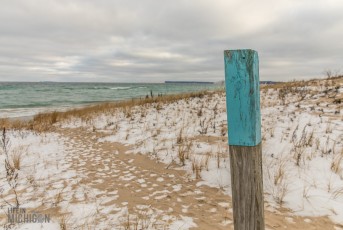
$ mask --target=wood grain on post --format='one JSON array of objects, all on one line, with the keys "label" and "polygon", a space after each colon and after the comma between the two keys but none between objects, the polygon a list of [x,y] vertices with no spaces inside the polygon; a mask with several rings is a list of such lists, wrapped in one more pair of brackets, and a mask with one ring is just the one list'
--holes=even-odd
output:
[{"label": "wood grain on post", "polygon": [[262,160],[261,131],[260,99],[259,80],[259,70],[258,55],[256,51],[252,50],[228,50],[224,52],[226,90],[229,142],[230,159],[232,190],[233,210],[234,226],[235,230],[264,230],[264,212],[263,189]]}]

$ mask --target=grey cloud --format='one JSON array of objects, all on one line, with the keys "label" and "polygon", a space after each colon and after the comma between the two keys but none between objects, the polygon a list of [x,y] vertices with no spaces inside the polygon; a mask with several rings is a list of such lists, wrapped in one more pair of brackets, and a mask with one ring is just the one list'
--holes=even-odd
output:
[{"label": "grey cloud", "polygon": [[89,0],[16,0],[3,3],[0,9],[0,80],[7,81],[13,80],[24,81],[52,80],[57,81],[110,81],[121,82],[140,81],[159,82],[170,79],[183,80],[223,80],[223,49],[251,48],[259,51],[261,80],[285,80],[318,77],[326,69],[341,69],[343,45],[340,41],[343,36],[343,2],[339,0],[318,0],[315,4],[310,0],[294,1],[280,1],[262,0],[258,3],[243,1],[206,0],[190,1],[162,1],[146,0],[142,1],[106,0],[93,1]]}]

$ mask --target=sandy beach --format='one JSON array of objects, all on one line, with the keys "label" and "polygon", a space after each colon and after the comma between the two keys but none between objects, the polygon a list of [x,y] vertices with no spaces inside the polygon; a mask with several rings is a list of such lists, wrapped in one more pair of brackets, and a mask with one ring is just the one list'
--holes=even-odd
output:
[{"label": "sandy beach", "polygon": [[[218,91],[166,96],[104,104],[62,112],[36,115],[33,119],[0,120],[2,130],[0,150],[0,206],[0,226],[16,229],[204,229],[233,229],[229,153],[228,149],[225,92]],[[343,229],[343,107],[341,102],[343,98],[343,76],[337,78],[285,83],[261,87],[264,191],[266,229]],[[50,223],[32,224],[8,224],[7,209],[18,206],[29,211],[47,214],[51,217]],[[10,170],[12,177],[6,176]]]}]

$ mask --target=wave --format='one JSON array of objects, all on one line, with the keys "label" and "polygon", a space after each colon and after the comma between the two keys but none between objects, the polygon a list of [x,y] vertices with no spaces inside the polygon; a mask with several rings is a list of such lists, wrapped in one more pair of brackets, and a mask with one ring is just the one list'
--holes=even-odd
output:
[{"label": "wave", "polygon": [[113,87],[109,89],[120,90],[124,90],[137,89],[148,88],[144,86],[141,86],[137,87]]},{"label": "wave", "polygon": [[126,90],[136,88],[134,87],[112,87],[109,89],[120,90]]},{"label": "wave", "polygon": [[82,89],[74,88],[69,88],[67,89],[76,90],[80,90],[84,89],[89,90],[110,90],[108,89],[113,90],[127,90],[136,88],[138,87],[123,87],[125,86],[119,87],[120,86],[116,87],[103,87],[93,86],[95,87],[80,88]]},{"label": "wave", "polygon": [[9,104],[1,106],[0,105],[0,109],[15,109],[26,108],[26,109],[30,108],[43,107],[47,107],[52,105],[52,103],[48,102],[37,102],[35,103],[19,104]]},{"label": "wave", "polygon": [[95,90],[108,89],[112,89],[108,87],[99,87],[95,86],[93,87],[65,87],[62,89],[71,90],[69,91],[74,91],[89,90]]}]

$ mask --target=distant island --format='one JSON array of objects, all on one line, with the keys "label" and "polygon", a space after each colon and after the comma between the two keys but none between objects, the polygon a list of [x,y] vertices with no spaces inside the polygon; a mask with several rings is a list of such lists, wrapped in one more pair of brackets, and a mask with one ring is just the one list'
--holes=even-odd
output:
[{"label": "distant island", "polygon": [[214,84],[214,82],[210,82],[196,81],[165,81],[166,84],[171,83],[180,83],[195,84],[193,83],[198,84]]}]

